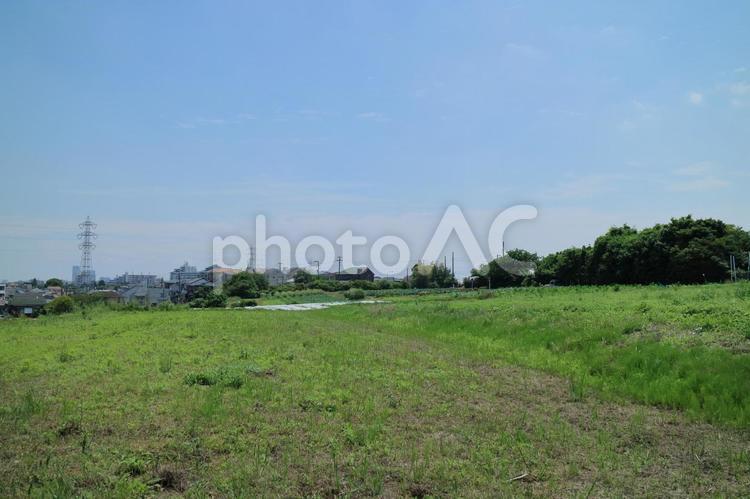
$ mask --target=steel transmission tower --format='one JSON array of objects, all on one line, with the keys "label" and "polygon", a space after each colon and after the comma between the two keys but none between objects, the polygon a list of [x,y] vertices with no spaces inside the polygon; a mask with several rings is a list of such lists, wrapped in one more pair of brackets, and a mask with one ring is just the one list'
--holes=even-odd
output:
[{"label": "steel transmission tower", "polygon": [[79,224],[81,231],[77,236],[81,242],[78,247],[81,251],[81,264],[79,278],[79,282],[83,287],[87,287],[93,284],[94,278],[91,253],[96,246],[93,241],[97,238],[97,234],[92,231],[98,226],[87,217],[85,221]]}]

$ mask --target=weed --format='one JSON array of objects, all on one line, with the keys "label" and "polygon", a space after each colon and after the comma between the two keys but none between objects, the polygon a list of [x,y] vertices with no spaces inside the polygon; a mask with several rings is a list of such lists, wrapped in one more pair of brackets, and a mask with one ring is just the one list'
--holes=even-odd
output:
[{"label": "weed", "polygon": [[166,354],[159,357],[159,371],[165,374],[171,372],[172,368],[172,355]]}]

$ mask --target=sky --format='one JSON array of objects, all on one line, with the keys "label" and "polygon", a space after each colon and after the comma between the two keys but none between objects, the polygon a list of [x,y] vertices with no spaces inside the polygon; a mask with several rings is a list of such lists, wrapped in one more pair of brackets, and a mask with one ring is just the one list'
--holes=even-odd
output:
[{"label": "sky", "polygon": [[[137,271],[164,275],[186,260],[200,267],[210,265],[212,237],[236,234],[252,239],[256,215],[267,216],[269,232],[295,240],[318,233],[333,240],[346,229],[373,240],[391,234],[406,239],[416,262],[448,205],[460,206],[485,249],[488,226],[496,214],[517,203],[536,206],[538,218],[513,224],[506,234],[506,248],[520,247],[543,254],[591,242],[609,227],[626,223],[641,228],[679,216],[714,217],[750,229],[750,3],[745,1],[569,2],[513,1],[316,2],[132,1],[0,1],[0,279],[65,277],[79,261],[77,226],[88,215],[99,225],[93,263],[99,277]],[[469,271],[469,261],[453,239],[445,252],[456,251],[457,273]]]}]

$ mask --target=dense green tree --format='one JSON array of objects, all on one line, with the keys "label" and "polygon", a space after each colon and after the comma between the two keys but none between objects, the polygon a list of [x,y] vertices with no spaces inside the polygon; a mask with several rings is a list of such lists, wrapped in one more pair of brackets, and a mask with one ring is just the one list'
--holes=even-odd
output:
[{"label": "dense green tree", "polygon": [[264,275],[251,272],[239,272],[231,277],[228,281],[223,284],[223,292],[228,296],[234,296],[242,298],[255,298],[259,297],[262,290],[268,289],[268,284]]},{"label": "dense green tree", "polygon": [[64,284],[62,280],[58,278],[49,278],[45,283],[45,287],[63,287]]},{"label": "dense green tree", "polygon": [[587,284],[615,284],[686,283],[719,282],[729,278],[729,257],[734,254],[740,275],[745,277],[750,247],[750,234],[738,227],[713,219],[697,219],[688,216],[672,219],[666,224],[659,224],[640,231],[628,226],[614,227],[597,239],[592,247],[572,248],[548,255],[539,262],[536,278],[540,283],[547,283],[553,280],[562,285]]}]

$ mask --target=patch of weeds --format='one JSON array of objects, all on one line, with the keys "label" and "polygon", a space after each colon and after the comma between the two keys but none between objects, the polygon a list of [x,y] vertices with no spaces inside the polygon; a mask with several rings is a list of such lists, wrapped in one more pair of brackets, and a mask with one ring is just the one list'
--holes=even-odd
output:
[{"label": "patch of weeds", "polygon": [[274,373],[269,369],[263,369],[253,364],[241,366],[240,365],[223,367],[208,371],[188,374],[184,380],[185,384],[190,385],[211,386],[216,385],[230,388],[239,389],[244,385],[246,376],[258,376],[263,375],[270,376]]},{"label": "patch of weeds", "polygon": [[578,402],[583,401],[586,397],[588,391],[584,383],[582,378],[578,379],[570,378],[569,382],[569,386],[570,400],[574,402]]},{"label": "patch of weeds", "polygon": [[19,404],[13,407],[11,413],[14,419],[19,420],[25,420],[34,415],[42,413],[44,409],[44,402],[38,397],[34,391],[29,390],[23,395]]},{"label": "patch of weeds", "polygon": [[57,430],[57,434],[62,438],[72,435],[80,435],[83,431],[80,422],[73,420],[68,420]]},{"label": "patch of weeds", "polygon": [[198,373],[191,373],[186,376],[184,381],[186,385],[193,386],[191,385],[210,386],[214,385],[218,382],[214,372],[200,372]]},{"label": "patch of weeds", "polygon": [[183,471],[170,466],[162,466],[157,470],[156,477],[153,481],[153,484],[160,489],[166,491],[184,492],[187,488],[188,483],[186,473]]},{"label": "patch of weeds", "polygon": [[171,355],[162,355],[159,359],[159,371],[164,374],[169,373],[172,369],[172,359]]},{"label": "patch of weeds", "polygon": [[58,361],[62,363],[66,363],[71,361],[74,360],[74,356],[65,350],[64,350],[60,352],[59,353],[57,357]]},{"label": "patch of weeds", "polygon": [[151,491],[149,486],[141,480],[128,475],[124,475],[118,477],[112,486],[111,497],[125,498],[136,497],[147,497]]},{"label": "patch of weeds", "polygon": [[303,412],[324,412],[333,413],[337,411],[337,406],[332,403],[326,403],[313,399],[304,399],[297,404]]},{"label": "patch of weeds", "polygon": [[123,475],[134,477],[140,476],[145,474],[147,470],[152,464],[151,456],[145,455],[141,456],[123,456],[117,466],[116,474]]},{"label": "patch of weeds", "polygon": [[629,324],[625,324],[622,328],[622,334],[625,335],[629,335],[634,333],[639,332],[643,329],[641,325],[637,323],[627,323]]}]

